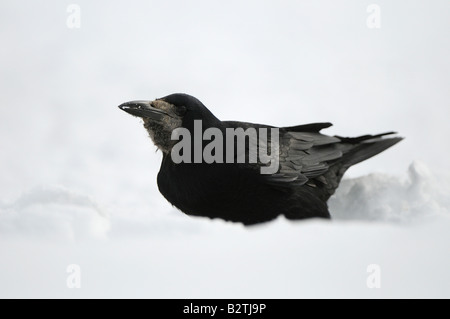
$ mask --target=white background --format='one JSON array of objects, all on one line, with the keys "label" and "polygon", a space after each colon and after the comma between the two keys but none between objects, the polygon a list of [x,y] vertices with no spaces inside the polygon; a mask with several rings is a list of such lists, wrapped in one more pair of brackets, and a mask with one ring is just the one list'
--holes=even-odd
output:
[{"label": "white background", "polygon": [[[69,29],[68,1],[5,1],[0,2],[0,84],[0,297],[288,297],[450,297],[449,199],[450,179],[448,175],[450,75],[450,1],[376,1],[381,9],[381,29],[367,28],[369,1],[80,1],[81,28]],[[326,120],[335,125],[324,133],[349,136],[395,131],[407,138],[390,150],[351,169],[336,196],[329,203],[334,222],[288,222],[283,219],[250,229],[238,225],[184,216],[169,205],[157,190],[156,178],[161,158],[138,120],[117,109],[117,105],[129,100],[158,98],[178,91],[197,96],[218,118],[286,126]],[[80,264],[82,285],[80,289],[67,289],[67,265]],[[369,264],[381,266],[381,289],[369,289],[366,284]]]}]

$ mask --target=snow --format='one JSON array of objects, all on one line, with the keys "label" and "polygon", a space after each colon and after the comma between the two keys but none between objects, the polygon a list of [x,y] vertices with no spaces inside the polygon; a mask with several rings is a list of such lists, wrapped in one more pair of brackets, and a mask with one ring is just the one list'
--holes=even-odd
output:
[{"label": "snow", "polygon": [[329,203],[336,219],[351,220],[355,219],[362,220],[378,220],[395,223],[414,223],[427,218],[437,218],[449,215],[450,200],[449,196],[450,186],[448,176],[441,176],[433,174],[425,164],[415,160],[410,166],[406,176],[391,176],[384,174],[372,174],[358,178],[343,180],[338,190],[337,195],[331,198]]},{"label": "snow", "polygon": [[[378,220],[370,221],[353,218],[349,221],[335,220],[331,222],[317,221],[291,222],[281,218],[272,223],[250,228],[218,221],[212,221],[173,214],[129,218],[125,210],[104,217],[85,197],[50,189],[45,191],[37,190],[28,194],[26,200],[20,199],[1,212],[2,236],[0,247],[3,262],[0,266],[1,297],[138,297],[161,298],[253,298],[364,297],[370,298],[393,297],[449,297],[449,266],[448,249],[450,219],[444,202],[435,202],[429,206],[429,199],[425,198],[415,203],[416,207],[434,207],[433,211],[428,211],[411,223],[408,217],[411,212],[404,210],[405,216],[400,216],[396,210],[391,217],[387,208]],[[371,201],[370,194],[363,198],[349,197],[345,191],[337,194],[336,201],[357,201],[362,198],[361,204],[370,213],[393,203],[391,196],[383,197],[376,195],[383,203]],[[72,263],[81,267],[81,289],[69,289],[66,285],[66,267]],[[366,283],[368,277],[367,266],[379,265],[381,272],[381,288],[369,289]],[[398,187],[392,177],[369,176],[356,180],[347,180],[348,183],[360,183],[363,179],[368,187],[381,188],[373,180]],[[47,197],[56,193],[62,198],[57,204],[46,202]],[[404,218],[408,225],[387,222]],[[338,208],[335,213],[343,214],[346,208]]]},{"label": "snow", "polygon": [[[450,146],[443,139],[450,135],[449,116],[450,49],[448,1],[436,1],[432,4],[419,1],[379,2],[382,16],[381,29],[371,30],[366,25],[368,3],[324,0],[313,2],[229,2],[221,4],[198,0],[189,5],[180,1],[135,1],[125,9],[122,1],[78,1],[81,11],[81,29],[70,29],[66,27],[67,4],[52,0],[16,2],[7,0],[0,4],[0,38],[5,49],[0,52],[1,84],[0,104],[0,298],[35,297],[265,298],[338,297],[380,298],[450,298],[450,175],[447,168]],[[216,220],[188,217],[171,207],[157,191],[156,178],[161,159],[139,122],[116,107],[127,100],[150,99],[180,91],[199,97],[220,118],[284,125],[330,120],[335,125],[325,133],[348,136],[396,130],[407,139],[382,154],[352,168],[329,203],[333,221],[316,220],[293,222],[283,218],[252,228]],[[68,288],[69,268],[72,264],[80,266],[80,288]],[[378,275],[380,288],[369,288],[374,275]]]}]

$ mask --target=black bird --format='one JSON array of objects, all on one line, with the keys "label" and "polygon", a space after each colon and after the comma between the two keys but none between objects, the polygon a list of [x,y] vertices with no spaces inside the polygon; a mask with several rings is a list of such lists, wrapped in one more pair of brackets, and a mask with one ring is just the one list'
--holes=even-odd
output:
[{"label": "black bird", "polygon": [[[163,155],[161,167],[157,179],[159,190],[170,203],[188,215],[203,216],[211,218],[219,218],[248,225],[269,221],[283,214],[287,219],[330,218],[327,201],[337,188],[341,179],[348,168],[381,152],[400,141],[401,137],[383,138],[395,132],[373,135],[368,135],[352,138],[323,135],[320,131],[331,126],[331,123],[317,123],[279,128],[279,137],[278,142],[268,133],[267,146],[276,146],[275,153],[269,155],[278,157],[279,165],[272,174],[261,174],[261,167],[266,166],[260,160],[255,163],[249,162],[251,145],[248,138],[245,144],[245,161],[230,163],[217,161],[207,163],[203,158],[201,162],[180,162],[174,159],[171,151],[179,141],[171,136],[176,128],[183,128],[193,134],[195,130],[194,120],[202,120],[201,134],[210,128],[216,128],[226,136],[227,129],[272,129],[273,126],[233,121],[220,121],[196,98],[186,94],[173,94],[153,101],[132,101],[121,104],[118,108],[143,119],[145,127],[154,143]],[[234,158],[238,155],[237,146],[230,149],[224,141],[223,146],[224,155],[233,152]],[[202,140],[201,149],[205,147],[209,140]],[[178,154],[187,155],[190,150],[186,149]],[[191,151],[195,152],[195,143],[191,143]],[[262,147],[264,143],[258,143],[257,147]],[[221,151],[219,145],[215,152]]]}]

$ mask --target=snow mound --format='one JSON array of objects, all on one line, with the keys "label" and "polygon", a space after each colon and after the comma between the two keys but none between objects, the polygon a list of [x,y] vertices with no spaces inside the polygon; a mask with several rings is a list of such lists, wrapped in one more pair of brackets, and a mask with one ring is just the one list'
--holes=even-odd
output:
[{"label": "snow mound", "polygon": [[28,191],[24,193],[15,201],[9,204],[0,204],[0,235],[10,235],[14,236],[29,235],[35,237],[53,239],[66,239],[72,241],[85,238],[105,238],[110,226],[109,218],[104,211],[93,199],[88,196],[71,191],[59,186],[41,186]]},{"label": "snow mound", "polygon": [[336,220],[374,220],[398,223],[406,223],[419,222],[426,218],[436,218],[441,215],[449,215],[450,200],[448,195],[450,191],[450,179],[446,176],[438,176],[432,173],[426,165],[418,161],[414,161],[409,167],[407,176],[392,176],[378,173],[352,179],[343,179],[336,193],[329,201],[330,212]]}]

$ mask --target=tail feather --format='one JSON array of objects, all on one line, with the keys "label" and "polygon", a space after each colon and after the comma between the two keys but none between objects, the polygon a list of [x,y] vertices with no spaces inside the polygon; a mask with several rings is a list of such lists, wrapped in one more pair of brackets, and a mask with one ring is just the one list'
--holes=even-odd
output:
[{"label": "tail feather", "polygon": [[365,135],[357,137],[348,137],[334,136],[340,139],[342,143],[358,144],[359,143],[366,141],[377,139],[379,140],[379,138],[389,135],[397,134],[397,132],[391,131],[392,132],[388,132],[375,135]]},{"label": "tail feather", "polygon": [[341,140],[339,147],[342,151],[343,155],[342,157],[330,163],[330,166],[327,172],[320,177],[315,179],[319,182],[319,187],[316,188],[317,193],[320,198],[327,201],[331,195],[333,195],[339,184],[343,176],[350,166],[354,165],[372,157],[401,141],[403,138],[399,137],[387,138],[383,138],[384,136],[394,134],[394,132],[390,132],[376,135],[368,135],[352,138],[344,138],[336,136]]},{"label": "tail feather", "polygon": [[359,137],[353,138],[340,138],[343,144],[344,143],[354,144],[354,147],[351,147],[346,153],[345,151],[341,160],[343,166],[347,168],[351,166],[361,162],[378,154],[382,152],[392,146],[404,139],[400,137],[386,138],[382,138],[387,135],[395,134],[395,132],[390,132],[377,135],[367,135]]}]

